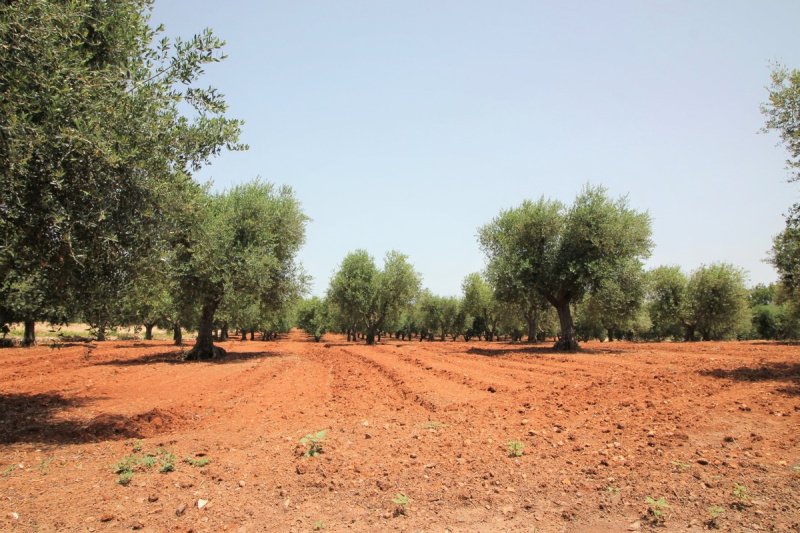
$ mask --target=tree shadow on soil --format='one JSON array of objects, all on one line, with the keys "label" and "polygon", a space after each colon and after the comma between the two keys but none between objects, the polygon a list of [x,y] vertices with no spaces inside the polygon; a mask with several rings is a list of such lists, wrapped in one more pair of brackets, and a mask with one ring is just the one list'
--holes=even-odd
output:
[{"label": "tree shadow on soil", "polygon": [[227,352],[224,357],[199,361],[193,360],[184,360],[182,352],[171,351],[162,353],[144,355],[140,357],[129,359],[117,359],[106,361],[97,362],[96,365],[105,366],[133,366],[157,364],[194,364],[201,363],[224,364],[240,363],[245,361],[262,359],[267,358],[280,357],[284,355],[280,353],[267,351],[253,352]]},{"label": "tree shadow on soil", "polygon": [[759,346],[800,346],[800,341],[792,341],[785,340],[781,341],[752,341],[747,344]]},{"label": "tree shadow on soil", "polygon": [[492,356],[499,356],[517,354],[546,355],[563,355],[563,352],[558,352],[553,349],[551,344],[532,345],[522,347],[510,348],[486,348],[472,347],[467,350],[467,353],[477,355],[494,357]]},{"label": "tree shadow on soil", "polygon": [[581,348],[575,352],[567,352],[556,350],[549,344],[528,345],[512,348],[482,348],[474,347],[467,350],[467,353],[472,354],[486,356],[498,356],[518,354],[559,356],[570,355],[619,355],[625,353],[623,350],[608,348],[597,348],[587,349]]},{"label": "tree shadow on soil", "polygon": [[143,438],[151,432],[149,428],[153,425],[161,427],[172,418],[169,413],[151,412],[132,416],[116,415],[101,415],[89,420],[69,419],[57,417],[59,413],[67,409],[80,407],[94,399],[90,398],[68,398],[58,394],[0,394],[0,444],[29,443],[43,443],[64,444],[94,442],[135,438]]},{"label": "tree shadow on soil", "polygon": [[776,363],[768,363],[753,367],[744,366],[731,369],[719,369],[703,370],[699,371],[700,375],[743,382],[782,381],[790,382],[788,386],[775,389],[784,394],[795,396],[800,395],[800,363],[774,362]]}]

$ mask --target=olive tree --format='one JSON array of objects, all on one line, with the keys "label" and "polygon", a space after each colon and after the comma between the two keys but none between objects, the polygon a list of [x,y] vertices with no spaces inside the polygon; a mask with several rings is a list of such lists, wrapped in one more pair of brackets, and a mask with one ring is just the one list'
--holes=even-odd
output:
[{"label": "olive tree", "polygon": [[138,258],[147,253],[154,234],[159,234],[171,203],[164,198],[193,185],[189,176],[225,148],[238,149],[239,122],[225,118],[225,101],[213,88],[203,89],[195,86],[205,64],[221,60],[222,42],[208,30],[188,40],[162,38],[149,22],[150,1],[145,0],[91,1],[30,0],[0,3],[0,258],[0,297],[26,325],[26,341],[34,341],[34,320],[65,320],[65,314],[88,316],[101,327],[116,320],[114,303],[133,279]]},{"label": "olive tree", "polygon": [[649,215],[630,209],[626,198],[609,199],[604,188],[586,186],[569,208],[560,202],[541,198],[535,202],[526,200],[518,207],[503,211],[490,223],[479,229],[479,241],[489,260],[489,267],[498,262],[515,263],[514,271],[523,289],[535,291],[555,308],[559,316],[561,336],[554,348],[571,351],[577,349],[571,305],[609,279],[627,262],[647,257],[652,246]]},{"label": "olive tree", "polygon": [[685,337],[687,322],[687,291],[688,279],[678,266],[661,266],[647,272],[647,283],[646,306],[651,322],[651,335],[660,341],[666,338],[681,338]]},{"label": "olive tree", "polygon": [[626,336],[631,336],[640,329],[640,312],[644,300],[645,286],[645,276],[641,262],[636,259],[622,263],[612,275],[601,282],[591,293],[586,295],[581,306],[581,318],[584,325],[588,324],[604,331],[602,335],[596,335],[601,338],[606,337],[609,341]]},{"label": "olive tree", "polygon": [[317,297],[301,300],[298,304],[296,311],[296,325],[308,334],[312,336],[316,342],[319,342],[326,331],[328,326],[328,305],[326,301]]},{"label": "olive tree", "polygon": [[406,256],[396,251],[390,251],[385,256],[383,269],[379,270],[371,256],[365,250],[358,250],[347,255],[332,277],[328,291],[328,299],[337,309],[337,314],[347,323],[352,325],[354,334],[359,325],[365,329],[366,344],[375,344],[376,337],[405,310],[411,305],[420,290],[421,280],[419,275],[408,261]]},{"label": "olive tree", "polygon": [[745,274],[741,269],[725,263],[718,263],[708,266],[702,266],[691,274],[687,286],[687,316],[686,320],[687,328],[686,340],[691,340],[699,333],[701,340],[717,340],[735,337],[738,334],[749,329],[750,315],[748,303],[748,292],[745,285]]},{"label": "olive tree", "polygon": [[478,273],[470,273],[462,280],[463,306],[464,313],[472,318],[472,322],[468,325],[471,335],[478,336],[479,341],[482,335],[487,341],[492,341],[497,334],[502,304],[496,299],[492,288],[483,276]]},{"label": "olive tree", "polygon": [[229,299],[245,298],[250,301],[256,300],[263,312],[282,308],[302,290],[305,279],[295,259],[305,237],[306,218],[290,187],[278,187],[257,180],[233,188],[228,192],[206,195],[198,200],[196,207],[197,219],[188,240],[177,247],[178,274],[181,284],[182,296],[196,303],[200,310],[198,334],[195,345],[187,354],[187,359],[205,359],[224,355],[224,350],[213,345],[212,331],[217,310]]}]

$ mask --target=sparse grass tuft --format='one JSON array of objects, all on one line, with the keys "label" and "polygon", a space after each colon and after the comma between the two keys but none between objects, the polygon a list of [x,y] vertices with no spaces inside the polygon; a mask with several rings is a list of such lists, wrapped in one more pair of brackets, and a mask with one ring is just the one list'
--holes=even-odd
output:
[{"label": "sparse grass tuft", "polygon": [[524,445],[521,441],[517,440],[512,440],[507,443],[508,457],[521,457],[524,453]]},{"label": "sparse grass tuft", "polygon": [[691,469],[692,465],[689,463],[677,460],[673,460],[671,464],[678,472],[685,472]]},{"label": "sparse grass tuft", "polygon": [[194,458],[190,457],[186,457],[184,460],[186,463],[199,468],[207,465],[212,461],[206,457]]},{"label": "sparse grass tuft", "polygon": [[403,493],[397,493],[391,502],[395,504],[394,516],[406,515],[408,505],[410,504],[410,500],[408,496]]},{"label": "sparse grass tuft", "polygon": [[657,499],[647,496],[644,500],[648,507],[646,515],[649,521],[655,525],[662,525],[667,519],[666,513],[670,507],[663,496]]},{"label": "sparse grass tuft", "polygon": [[717,505],[713,505],[708,508],[709,518],[706,522],[707,527],[710,529],[719,529],[718,519],[724,515],[725,511],[723,507]]},{"label": "sparse grass tuft", "polygon": [[309,446],[304,456],[313,457],[324,452],[322,445],[322,443],[326,439],[327,430],[323,429],[315,433],[309,433],[300,439],[300,443],[305,446]]},{"label": "sparse grass tuft", "polygon": [[114,473],[119,475],[117,482],[121,485],[129,485],[135,471],[140,470],[148,470],[158,465],[160,473],[168,473],[174,471],[176,459],[172,453],[162,448],[158,448],[154,453],[152,452],[143,454],[139,453],[133,453],[124,457],[113,467]]}]

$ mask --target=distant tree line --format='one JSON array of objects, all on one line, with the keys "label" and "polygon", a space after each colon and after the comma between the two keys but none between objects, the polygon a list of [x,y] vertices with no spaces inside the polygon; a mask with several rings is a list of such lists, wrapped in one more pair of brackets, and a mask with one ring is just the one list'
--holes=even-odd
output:
[{"label": "distant tree line", "polygon": [[348,340],[364,339],[368,345],[386,336],[402,340],[503,340],[537,342],[554,339],[556,349],[575,350],[579,340],[612,340],[685,341],[736,339],[792,339],[800,334],[800,319],[784,284],[759,285],[747,290],[744,271],[724,262],[703,266],[687,275],[677,266],[664,266],[646,271],[640,260],[650,249],[648,216],[628,209],[626,199],[610,200],[602,188],[587,186],[570,208],[551,201],[525,202],[518,208],[505,211],[479,231],[479,239],[490,260],[486,272],[469,274],[462,282],[462,293],[459,297],[435,295],[421,288],[421,280],[405,256],[397,252],[388,253],[381,271],[367,252],[360,250],[347,255],[333,276],[326,297],[302,301],[297,325],[319,340],[327,330],[346,333]]}]

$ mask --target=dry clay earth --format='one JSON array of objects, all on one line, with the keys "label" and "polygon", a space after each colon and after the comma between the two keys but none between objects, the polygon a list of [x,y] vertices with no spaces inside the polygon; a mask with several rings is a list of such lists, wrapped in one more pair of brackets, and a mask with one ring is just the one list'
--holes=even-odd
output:
[{"label": "dry clay earth", "polygon": [[[732,531],[800,531],[800,348],[772,343],[586,343],[582,354],[555,355],[546,346],[477,342],[403,342],[390,339],[372,348],[329,336],[317,345],[297,332],[277,342],[225,342],[229,357],[218,362],[180,362],[180,350],[166,342],[116,342],[0,350],[0,526],[3,531],[414,531],[700,531],[713,526]],[[327,429],[321,455],[304,457],[303,435]],[[119,485],[113,467],[127,456],[135,464],[129,486]],[[644,499],[664,500],[659,527]],[[509,457],[509,441],[521,441],[522,456]],[[174,472],[160,473],[169,452],[175,456]],[[392,503],[400,492],[410,499],[407,505]],[[205,467],[183,461],[209,459]],[[141,464],[150,453],[153,466]],[[711,523],[711,506],[719,517]]]}]

